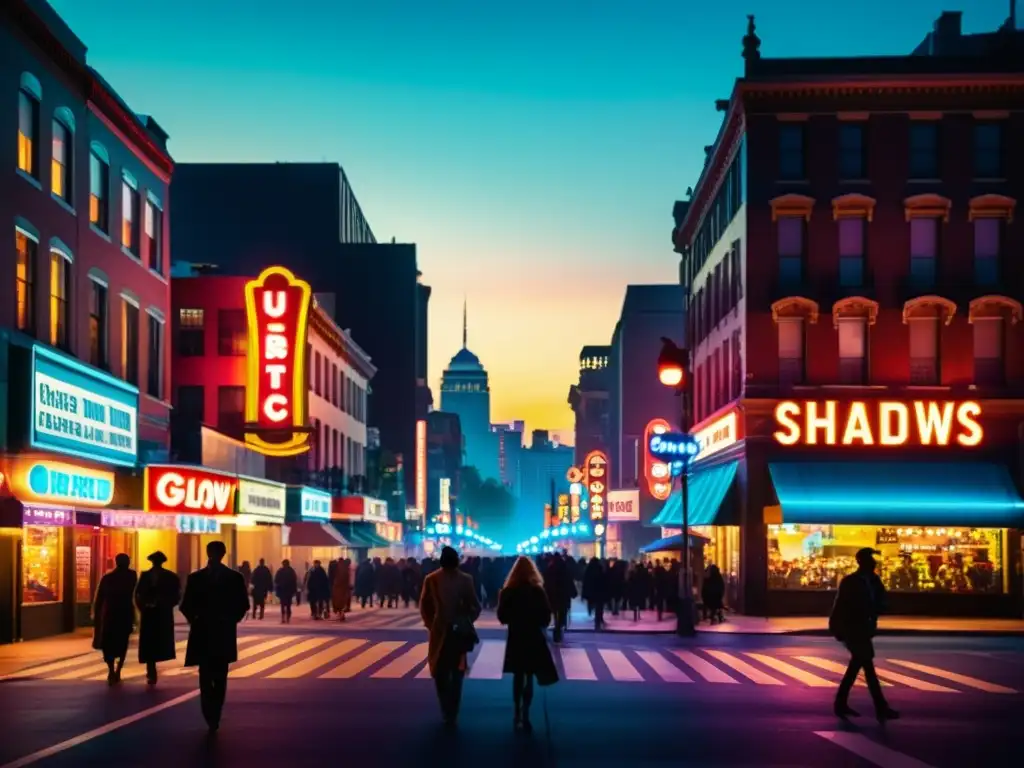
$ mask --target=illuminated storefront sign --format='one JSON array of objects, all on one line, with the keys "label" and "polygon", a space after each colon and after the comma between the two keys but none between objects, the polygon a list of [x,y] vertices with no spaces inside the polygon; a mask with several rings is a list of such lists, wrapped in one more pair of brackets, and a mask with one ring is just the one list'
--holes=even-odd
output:
[{"label": "illuminated storefront sign", "polygon": [[248,324],[248,350],[245,412],[246,416],[246,443],[255,450],[270,456],[292,456],[309,450],[309,432],[307,427],[308,385],[305,367],[310,295],[310,286],[283,267],[270,267],[262,272],[258,278],[247,283],[245,289]]},{"label": "illuminated storefront sign", "polygon": [[221,524],[220,520],[214,517],[199,515],[177,515],[175,518],[177,532],[184,534],[196,534],[217,535],[221,533]]},{"label": "illuminated storefront sign", "polygon": [[234,476],[226,475],[195,467],[172,465],[150,465],[145,468],[145,511],[161,513],[186,513],[230,515],[234,512],[238,480]]},{"label": "illuminated storefront sign", "polygon": [[613,490],[608,492],[607,499],[607,520],[617,522],[640,521],[639,490]]},{"label": "illuminated storefront sign", "polygon": [[671,493],[672,485],[671,468],[668,464],[655,458],[649,451],[650,442],[653,436],[670,432],[670,424],[663,419],[655,419],[648,423],[645,429],[643,447],[642,445],[644,475],[647,481],[649,494],[655,499],[661,501],[667,500]]},{"label": "illuminated storefront sign", "polygon": [[579,468],[574,466],[567,469],[566,478],[570,484],[581,483],[584,477],[583,471]]},{"label": "illuminated storefront sign", "polygon": [[239,515],[246,515],[258,522],[283,523],[286,515],[286,487],[280,484],[244,478],[239,478],[238,485],[238,500],[237,507]]},{"label": "illuminated storefront sign", "polygon": [[803,445],[852,446],[947,446],[954,444],[966,447],[977,447],[983,440],[983,430],[978,420],[982,412],[980,405],[972,401],[927,401],[919,400],[903,402],[885,400],[843,402],[829,400],[825,401],[782,401],[775,408],[776,431],[773,436],[783,446]]},{"label": "illuminated storefront sign", "polygon": [[443,476],[439,481],[439,512],[442,514],[447,514],[451,512],[451,498],[450,494],[451,488],[451,479]]},{"label": "illuminated storefront sign", "polygon": [[108,463],[129,466],[136,465],[138,449],[138,390],[122,381],[40,346],[32,348],[32,392],[29,405],[29,443],[31,447]]},{"label": "illuminated storefront sign", "polygon": [[101,523],[102,527],[142,530],[169,530],[176,529],[177,525],[176,515],[158,514],[152,514],[130,511],[108,511],[101,512]]},{"label": "illuminated storefront sign", "polygon": [[733,411],[717,419],[701,429],[693,433],[699,447],[698,453],[693,460],[699,460],[722,450],[736,443],[739,439],[738,430],[739,423],[737,411]]},{"label": "illuminated storefront sign", "polygon": [[683,463],[689,462],[699,452],[699,446],[694,436],[684,433],[664,433],[652,435],[648,446],[648,450],[654,458],[670,464]]},{"label": "illuminated storefront sign", "polygon": [[55,508],[29,505],[24,505],[22,511],[22,525],[63,526],[70,526],[75,524],[75,518],[74,511],[70,509]]},{"label": "illuminated storefront sign", "polygon": [[386,502],[378,499],[366,497],[365,501],[364,514],[363,516],[364,520],[369,522],[384,523],[388,522],[388,506]]},{"label": "illuminated storefront sign", "polygon": [[426,511],[427,505],[427,424],[425,420],[418,420],[416,424],[415,439],[415,504],[418,509]]},{"label": "illuminated storefront sign", "polygon": [[570,494],[559,494],[557,500],[557,523],[558,525],[570,523],[571,519],[570,510]]},{"label": "illuminated storefront sign", "polygon": [[581,482],[573,482],[570,486],[570,523],[578,523],[581,515],[581,500],[583,487]]},{"label": "illuminated storefront sign", "polygon": [[595,521],[604,520],[606,515],[606,508],[607,486],[610,473],[609,464],[607,456],[603,451],[595,450],[588,454],[584,463],[584,469],[586,478],[585,487],[589,497],[588,506],[591,520]]},{"label": "illuminated storefront sign", "polygon": [[77,506],[102,507],[111,503],[114,492],[115,475],[111,472],[99,471],[57,462],[45,461],[38,461],[28,465],[24,473],[12,478],[16,492],[27,500],[65,503]]},{"label": "illuminated storefront sign", "polygon": [[381,537],[390,543],[398,543],[402,541],[402,524],[398,522],[378,522],[375,527],[376,533]]},{"label": "illuminated storefront sign", "polygon": [[303,520],[320,520],[327,521],[331,519],[332,505],[332,498],[329,493],[308,487],[302,487],[299,494],[300,504],[300,515]]}]

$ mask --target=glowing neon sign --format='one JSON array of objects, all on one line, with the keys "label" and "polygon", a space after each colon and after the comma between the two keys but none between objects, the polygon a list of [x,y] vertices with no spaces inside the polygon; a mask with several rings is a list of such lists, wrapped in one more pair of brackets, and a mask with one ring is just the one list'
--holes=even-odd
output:
[{"label": "glowing neon sign", "polygon": [[148,465],[145,469],[145,490],[144,499],[146,512],[170,513],[188,513],[234,515],[235,499],[239,481],[232,475],[227,475],[196,467],[169,465],[164,466]]},{"label": "glowing neon sign", "polygon": [[248,282],[245,288],[248,323],[248,351],[245,413],[246,417],[245,442],[256,451],[271,456],[292,456],[309,450],[309,434],[307,426],[308,388],[306,377],[306,352],[309,307],[311,290],[309,284],[296,278],[290,271],[282,267],[269,267],[255,280]]},{"label": "glowing neon sign", "polygon": [[699,445],[699,450],[694,459],[699,460],[718,452],[736,443],[739,438],[738,431],[738,413],[734,410],[713,421],[693,434]]},{"label": "glowing neon sign", "polygon": [[608,480],[610,473],[608,457],[603,451],[596,450],[589,453],[584,461],[585,487],[589,497],[588,506],[591,521],[604,520],[606,515],[606,501],[608,490]]},{"label": "glowing neon sign", "polygon": [[417,508],[425,513],[427,505],[427,424],[425,420],[417,420],[415,431],[415,504]]},{"label": "glowing neon sign", "polygon": [[72,504],[76,506],[104,507],[110,504],[114,496],[115,475],[111,472],[95,470],[52,461],[38,461],[31,464],[21,477],[15,475],[14,482],[20,495],[31,501],[42,501]]},{"label": "glowing neon sign", "polygon": [[643,447],[643,455],[644,475],[647,480],[649,492],[654,499],[661,501],[667,500],[671,494],[672,486],[671,470],[670,465],[655,458],[650,452],[649,448],[652,437],[659,434],[667,434],[670,430],[670,423],[661,418],[650,421],[645,429]]},{"label": "glowing neon sign", "polygon": [[896,447],[909,445],[932,446],[948,446],[954,442],[964,447],[977,447],[982,441],[984,433],[978,420],[982,412],[980,405],[973,401],[854,401],[847,403],[828,401],[782,401],[776,406],[774,414],[777,428],[772,437],[781,445],[873,446]]}]

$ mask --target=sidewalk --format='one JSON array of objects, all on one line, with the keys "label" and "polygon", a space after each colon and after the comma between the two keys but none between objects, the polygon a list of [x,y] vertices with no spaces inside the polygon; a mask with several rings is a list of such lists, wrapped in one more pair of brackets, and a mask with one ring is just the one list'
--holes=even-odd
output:
[{"label": "sidewalk", "polygon": [[19,670],[39,664],[59,661],[92,651],[92,629],[83,629],[74,633],[70,633],[48,638],[4,645],[0,645],[0,679]]}]

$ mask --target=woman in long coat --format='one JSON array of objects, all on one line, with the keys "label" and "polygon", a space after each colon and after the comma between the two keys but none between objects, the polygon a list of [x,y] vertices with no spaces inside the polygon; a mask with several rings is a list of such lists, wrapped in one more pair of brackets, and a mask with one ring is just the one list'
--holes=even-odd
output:
[{"label": "woman in long coat", "polygon": [[551,621],[552,613],[539,571],[530,558],[518,557],[498,597],[497,619],[508,628],[508,640],[506,644],[503,672],[513,674],[514,726],[527,731],[532,730],[529,715],[529,709],[533,698],[534,676],[540,685],[549,685],[558,681],[558,674],[547,643],[545,629]]},{"label": "woman in long coat", "polygon": [[351,586],[350,567],[347,560],[337,560],[332,584],[331,599],[333,609],[339,616],[339,621],[345,621],[345,616],[348,606]]},{"label": "woman in long coat", "polygon": [[157,662],[176,659],[174,611],[181,599],[181,583],[177,574],[164,568],[167,557],[158,550],[147,557],[153,567],[141,575],[135,594],[135,603],[140,613],[139,662],[147,666],[147,683],[154,686],[157,681]]},{"label": "woman in long coat", "polygon": [[108,668],[108,684],[113,685],[119,682],[128,649],[129,639],[135,625],[133,598],[137,581],[137,573],[129,568],[130,560],[129,555],[121,553],[115,557],[115,569],[102,576],[94,601],[93,614],[95,621],[93,648],[102,651],[104,661]]}]

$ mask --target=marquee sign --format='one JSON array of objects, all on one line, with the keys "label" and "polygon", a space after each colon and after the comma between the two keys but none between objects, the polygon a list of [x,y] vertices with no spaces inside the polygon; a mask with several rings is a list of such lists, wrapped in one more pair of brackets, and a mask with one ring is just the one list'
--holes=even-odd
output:
[{"label": "marquee sign", "polygon": [[246,427],[245,442],[255,450],[268,456],[294,456],[310,449],[310,436],[307,423],[308,395],[306,350],[311,289],[308,283],[298,279],[284,267],[269,267],[257,279],[247,283],[245,289],[248,324],[248,350],[246,400],[245,405]]},{"label": "marquee sign", "polygon": [[692,433],[700,448],[693,460],[700,460],[723,450],[736,443],[739,438],[739,421],[737,411],[733,410]]},{"label": "marquee sign", "polygon": [[916,446],[950,446],[977,447],[982,441],[984,433],[979,421],[982,411],[981,406],[975,401],[934,401],[930,400],[894,401],[889,400],[841,402],[833,400],[819,401],[787,401],[779,402],[774,411],[776,426],[773,436],[780,445],[873,446],[893,447]]},{"label": "marquee sign", "polygon": [[280,524],[285,521],[286,511],[286,485],[247,478],[238,478],[237,509],[239,515],[246,515],[260,522],[276,523]]},{"label": "marquee sign", "polygon": [[642,448],[644,477],[646,478],[649,492],[654,499],[661,501],[667,500],[671,494],[672,484],[671,470],[670,465],[653,457],[648,449],[653,435],[669,433],[670,425],[668,421],[659,418],[650,421],[645,429],[643,444]]},{"label": "marquee sign", "polygon": [[198,514],[203,515],[233,515],[235,508],[235,497],[239,483],[235,476],[227,475],[196,467],[173,465],[148,465],[145,469],[145,488],[144,499],[146,512]]},{"label": "marquee sign", "polygon": [[589,496],[588,507],[592,521],[603,521],[606,516],[606,502],[610,472],[608,457],[603,451],[596,450],[589,453],[584,461],[585,483],[585,488]]},{"label": "marquee sign", "polygon": [[78,507],[101,507],[109,505],[113,499],[115,478],[114,473],[86,468],[57,462],[41,460],[29,464],[24,472],[12,478],[17,494],[27,501],[64,503]]}]

